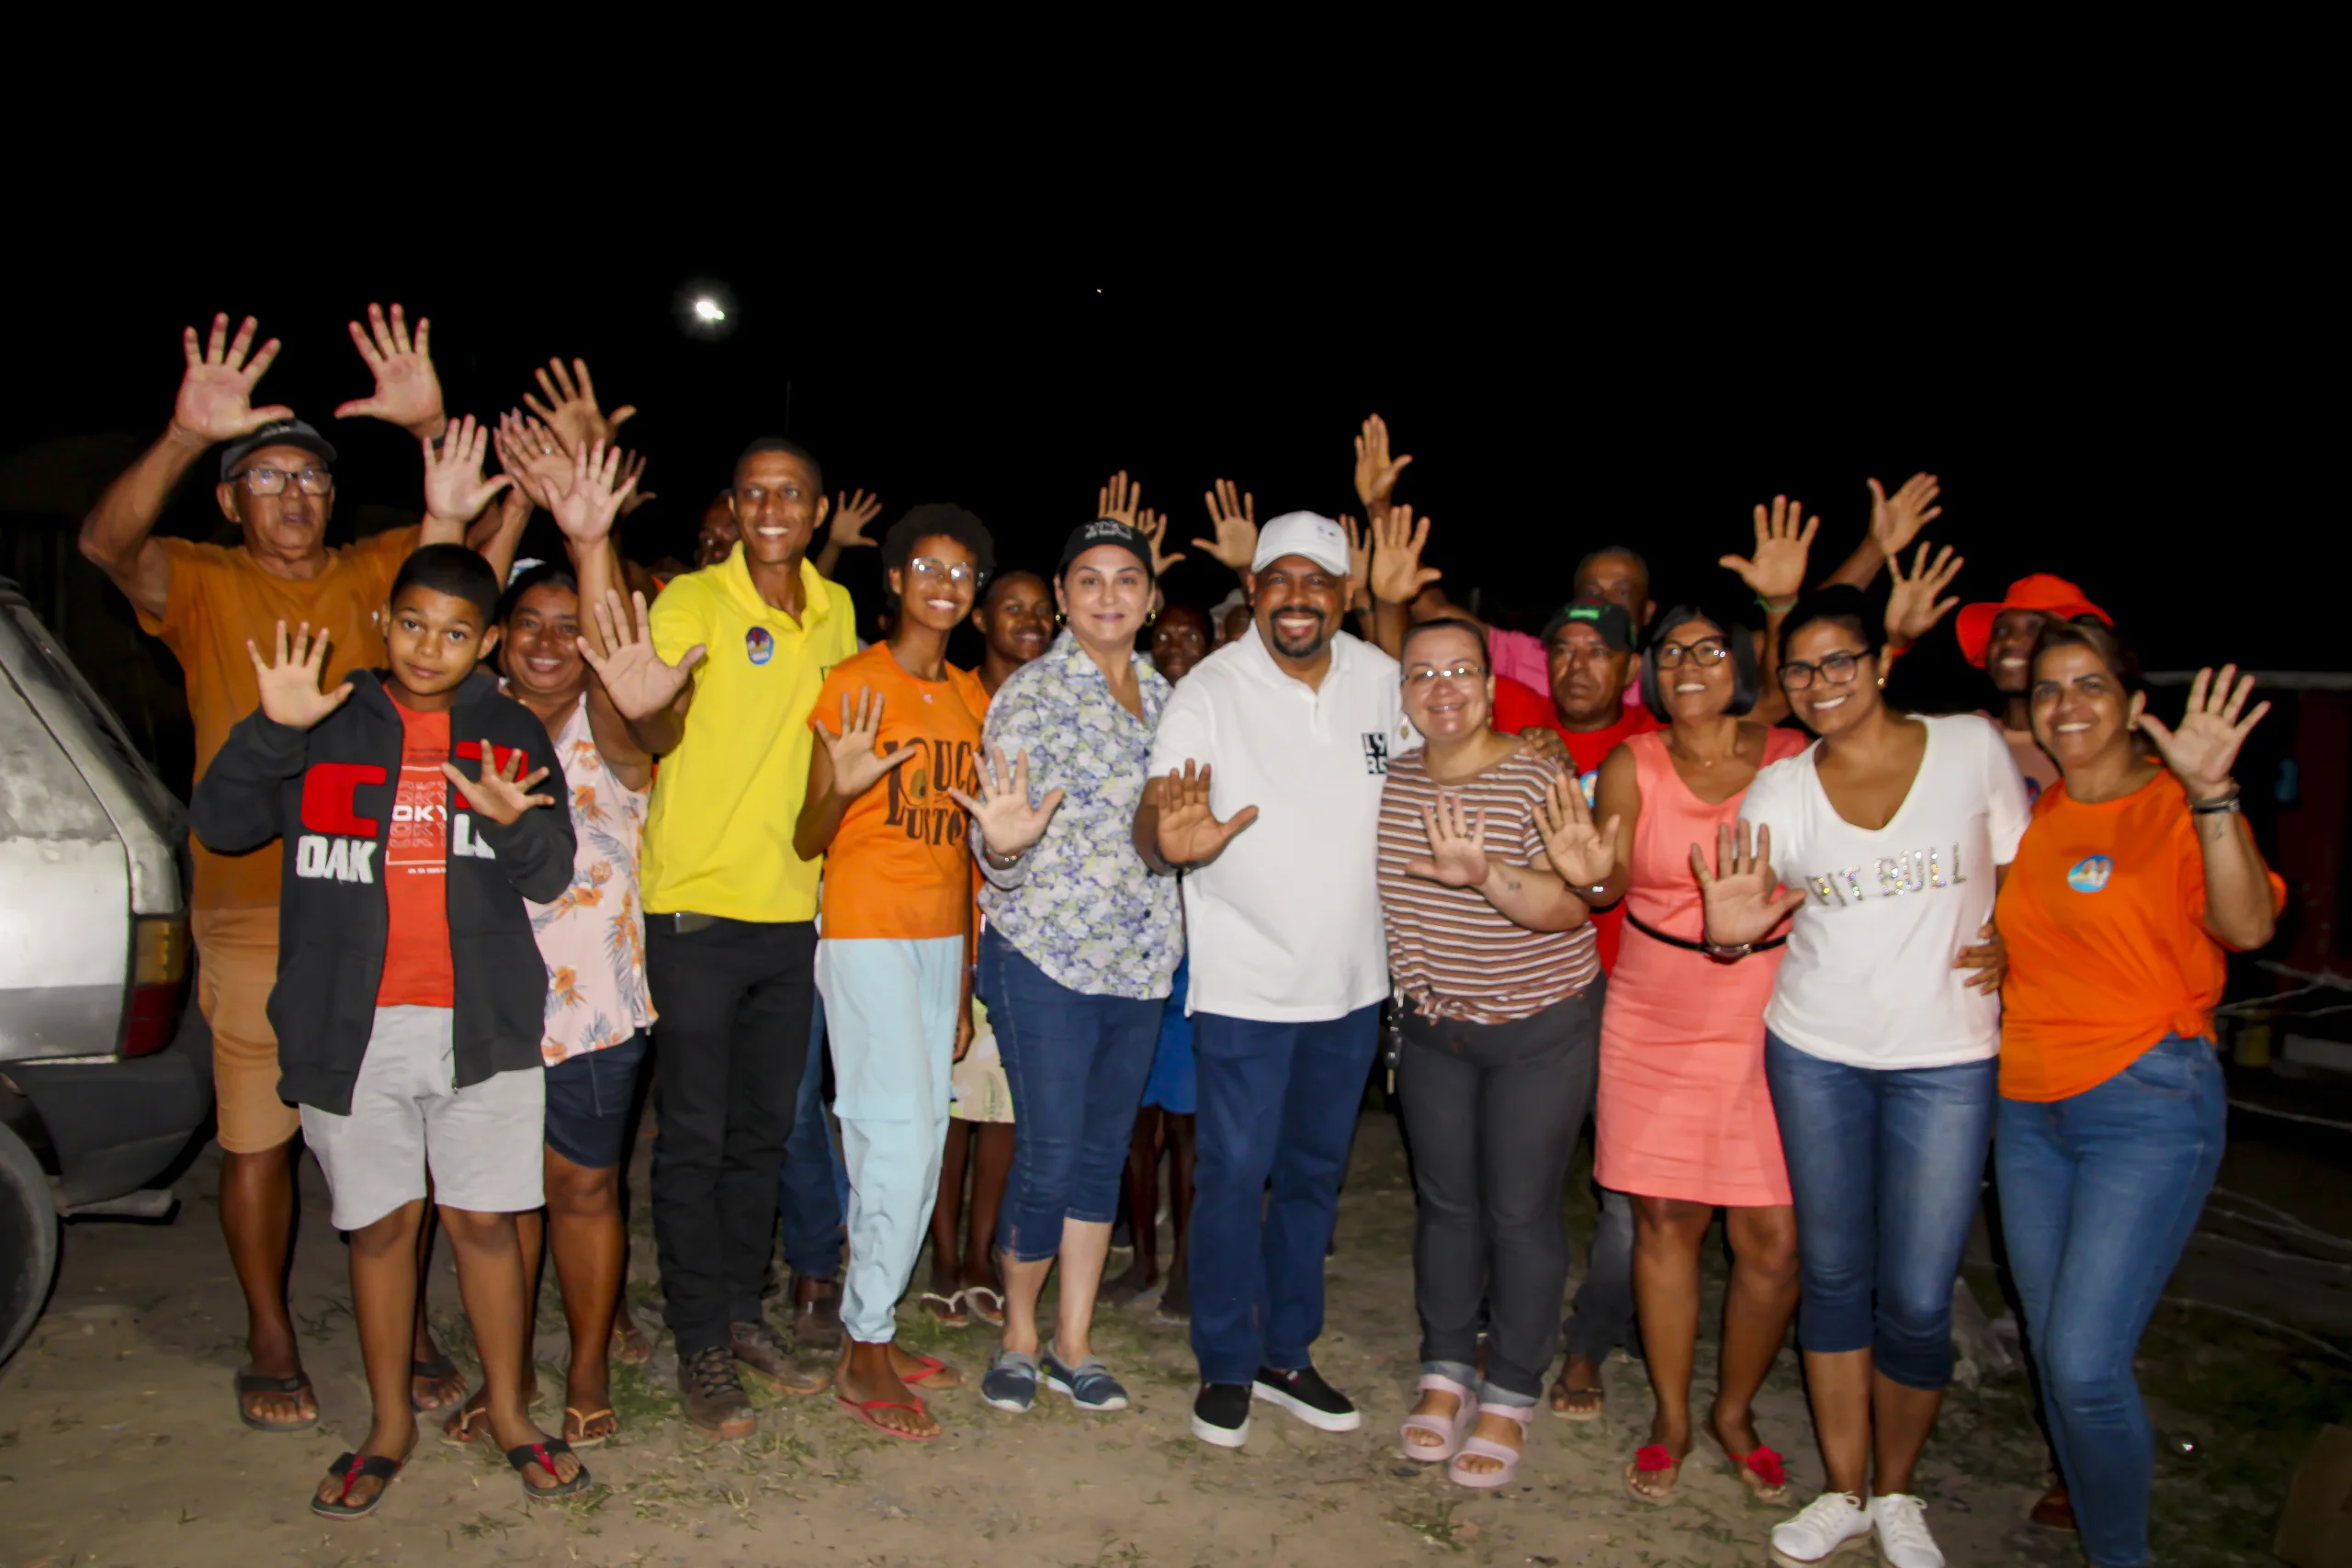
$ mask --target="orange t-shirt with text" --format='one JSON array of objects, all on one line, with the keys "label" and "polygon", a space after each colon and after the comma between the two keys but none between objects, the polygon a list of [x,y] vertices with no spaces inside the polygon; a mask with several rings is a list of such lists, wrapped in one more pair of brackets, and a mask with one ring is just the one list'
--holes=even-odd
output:
[{"label": "orange t-shirt with text", "polygon": [[827,939],[887,938],[925,940],[963,934],[972,894],[967,815],[945,792],[952,788],[977,795],[978,753],[989,695],[974,674],[950,666],[943,682],[922,682],[902,671],[887,644],[877,643],[829,671],[810,717],[812,729],[840,734],[844,696],[854,711],[862,687],[884,699],[877,750],[915,745],[922,753],[893,768],[849,807],[824,860],[821,930]]},{"label": "orange t-shirt with text", "polygon": [[[2075,1096],[2108,1081],[2165,1035],[2207,1036],[2225,983],[2224,948],[2202,925],[2206,904],[2202,853],[2185,793],[2174,775],[2165,773],[2130,795],[2093,805],[2072,800],[2061,781],[2042,790],[1996,904],[1996,920],[2009,956],[2003,1002],[1999,1089],[2004,1098],[2043,1103]],[[2274,909],[2285,906],[2285,884],[2270,872]]]},{"label": "orange t-shirt with text", "polygon": [[[256,675],[245,647],[248,637],[269,658],[277,620],[284,619],[290,638],[303,621],[331,632],[322,686],[330,690],[353,670],[380,665],[386,649],[378,619],[400,566],[415,548],[420,530],[413,526],[379,533],[348,547],[331,547],[324,570],[303,581],[277,577],[257,569],[244,546],[226,547],[178,538],[159,539],[170,560],[164,613],[160,618],[138,612],[140,627],[164,641],[182,667],[195,736],[195,775],[200,779],[233,726],[259,706]],[[195,875],[191,904],[198,909],[278,905],[281,855],[274,844],[238,855],[218,855],[191,838]]]},{"label": "orange t-shirt with text", "polygon": [[400,773],[382,863],[388,922],[383,970],[376,1006],[454,1007],[454,989],[447,917],[447,869],[450,785],[440,767],[451,758],[449,714],[414,712],[393,699],[404,726]]}]

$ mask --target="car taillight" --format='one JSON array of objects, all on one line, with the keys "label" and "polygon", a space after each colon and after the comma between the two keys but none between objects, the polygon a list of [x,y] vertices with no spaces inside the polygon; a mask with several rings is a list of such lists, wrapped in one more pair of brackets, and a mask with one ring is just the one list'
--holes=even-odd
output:
[{"label": "car taillight", "polygon": [[154,1054],[168,1045],[177,1022],[187,968],[188,936],[185,920],[177,918],[139,918],[134,924],[134,965],[131,994],[121,1053],[129,1057]]}]

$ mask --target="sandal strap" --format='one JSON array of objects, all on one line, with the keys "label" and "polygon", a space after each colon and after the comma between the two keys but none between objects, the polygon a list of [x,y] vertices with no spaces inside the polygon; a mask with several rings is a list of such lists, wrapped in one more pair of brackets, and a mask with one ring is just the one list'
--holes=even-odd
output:
[{"label": "sandal strap", "polygon": [[304,1373],[283,1377],[240,1371],[235,1376],[237,1393],[241,1395],[258,1393],[295,1394],[311,1392],[312,1388],[311,1380]]},{"label": "sandal strap", "polygon": [[347,1503],[351,1490],[361,1479],[375,1478],[388,1481],[401,1470],[403,1461],[392,1460],[388,1456],[345,1451],[329,1467],[329,1472],[342,1480],[337,1503]]},{"label": "sandal strap", "polygon": [[560,1479],[552,1461],[555,1456],[573,1453],[571,1446],[560,1438],[547,1438],[506,1450],[504,1456],[511,1466],[519,1472],[532,1463],[537,1463],[552,1478]]},{"label": "sandal strap", "polygon": [[1636,1472],[1645,1473],[1663,1472],[1676,1469],[1680,1463],[1664,1445],[1652,1443],[1639,1448],[1634,1458],[1634,1465]]},{"label": "sandal strap", "polygon": [[1474,1397],[1473,1391],[1462,1383],[1441,1374],[1424,1373],[1419,1376],[1416,1389],[1420,1392],[1439,1392],[1452,1394],[1465,1402]]},{"label": "sandal strap", "polygon": [[1783,1486],[1787,1480],[1783,1456],[1767,1446],[1759,1444],[1758,1448],[1746,1455],[1735,1457],[1734,1462],[1751,1472],[1772,1487]]}]

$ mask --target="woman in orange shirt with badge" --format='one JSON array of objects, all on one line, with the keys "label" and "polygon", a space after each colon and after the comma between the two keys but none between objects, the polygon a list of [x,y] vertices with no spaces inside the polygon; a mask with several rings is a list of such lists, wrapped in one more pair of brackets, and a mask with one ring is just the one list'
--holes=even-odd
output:
[{"label": "woman in orange shirt with badge", "polygon": [[2223,1149],[2226,1090],[2212,1043],[2211,1012],[2225,986],[2224,951],[2256,948],[2270,940],[2286,889],[2266,864],[2241,814],[2233,763],[2267,703],[2245,712],[2255,682],[2231,667],[2199,673],[2177,729],[2148,716],[2135,660],[2106,626],[2054,622],[2040,634],[2030,668],[2032,731],[2063,776],[2041,795],[1996,903],[1996,920],[2007,948],[1996,1165],[2009,1259],[2023,1303],[2052,1441],[2093,1568],[2134,1568],[2151,1562],[2146,1526],[2154,1464],[2153,1436],[2132,1373],[2135,1348],[2211,1188]]}]

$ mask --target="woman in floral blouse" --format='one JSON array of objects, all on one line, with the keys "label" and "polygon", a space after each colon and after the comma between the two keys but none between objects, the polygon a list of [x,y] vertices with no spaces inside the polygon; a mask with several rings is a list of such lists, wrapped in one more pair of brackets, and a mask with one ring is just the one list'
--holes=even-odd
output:
[{"label": "woman in floral blouse", "polygon": [[[980,798],[958,797],[972,813],[985,879],[978,982],[1012,1086],[1018,1133],[1011,1194],[999,1224],[1007,1300],[1001,1348],[982,1382],[983,1396],[998,1409],[1026,1411],[1041,1380],[1087,1410],[1125,1410],[1128,1397],[1091,1349],[1091,1321],[1118,1203],[1124,1162],[1183,938],[1175,879],[1151,877],[1132,846],[1130,823],[1146,780],[1150,738],[1170,687],[1134,649],[1153,590],[1149,543],[1131,524],[1105,516],[1076,529],[1066,546],[1054,592],[1068,626],[1049,650],[1009,677],[988,709]],[[1062,1264],[1055,1340],[1041,1342],[1035,1309],[1056,1258]]]}]

